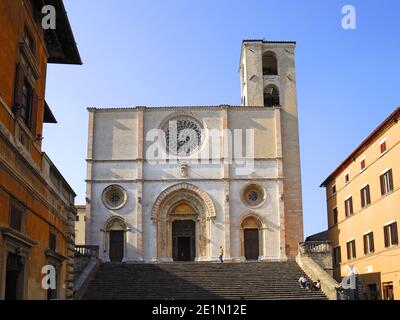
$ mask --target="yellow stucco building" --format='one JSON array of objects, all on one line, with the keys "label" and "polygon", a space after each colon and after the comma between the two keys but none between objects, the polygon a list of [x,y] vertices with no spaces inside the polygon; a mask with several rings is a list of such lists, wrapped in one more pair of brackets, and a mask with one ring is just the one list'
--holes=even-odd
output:
[{"label": "yellow stucco building", "polygon": [[365,298],[371,299],[400,300],[400,248],[398,244],[398,224],[400,220],[400,131],[400,106],[372,132],[338,167],[321,185],[326,188],[329,238],[333,247],[334,277],[339,281],[349,273],[349,266],[354,267],[356,272],[361,276]]}]

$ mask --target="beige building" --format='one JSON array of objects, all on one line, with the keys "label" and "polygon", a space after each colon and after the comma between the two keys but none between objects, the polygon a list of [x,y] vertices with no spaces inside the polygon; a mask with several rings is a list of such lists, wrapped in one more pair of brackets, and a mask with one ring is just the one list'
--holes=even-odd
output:
[{"label": "beige building", "polygon": [[75,245],[85,245],[85,234],[86,214],[86,206],[84,205],[76,205],[75,207],[77,211],[76,219],[75,224]]},{"label": "beige building", "polygon": [[321,185],[326,188],[329,232],[329,239],[332,243],[334,254],[334,274],[337,281],[349,274],[349,266],[354,267],[356,272],[361,275],[364,290],[369,299],[400,299],[400,249],[398,245],[398,224],[400,220],[400,160],[400,125],[398,121],[400,116],[400,108],[397,108],[389,117],[356,148]]},{"label": "beige building", "polygon": [[[296,43],[256,40],[244,40],[241,52],[240,67],[242,102],[240,106],[149,107],[113,108],[89,108],[89,125],[86,224],[86,244],[99,246],[103,261],[142,261],[149,262],[180,261],[217,261],[222,245],[226,260],[237,261],[252,260],[283,261],[296,255],[299,242],[303,241],[302,207],[294,51]],[[232,149],[242,149],[239,156],[232,154]],[[155,147],[160,158],[153,158]],[[252,141],[247,140],[251,135],[246,130],[252,131]],[[244,153],[252,148],[253,154]]]}]

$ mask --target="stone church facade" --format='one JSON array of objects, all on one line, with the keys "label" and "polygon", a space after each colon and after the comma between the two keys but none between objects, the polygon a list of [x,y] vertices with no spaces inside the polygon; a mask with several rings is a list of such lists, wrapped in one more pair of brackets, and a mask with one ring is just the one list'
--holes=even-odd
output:
[{"label": "stone church facade", "polygon": [[294,51],[295,42],[275,42],[260,40],[244,40],[242,47],[240,67],[242,102],[240,106],[156,107],[110,108],[89,108],[89,129],[87,171],[86,244],[99,246],[103,261],[146,262],[194,261],[217,261],[222,246],[225,260],[237,261],[252,260],[281,261],[293,257],[297,252],[298,243],[303,240],[301,185]]}]

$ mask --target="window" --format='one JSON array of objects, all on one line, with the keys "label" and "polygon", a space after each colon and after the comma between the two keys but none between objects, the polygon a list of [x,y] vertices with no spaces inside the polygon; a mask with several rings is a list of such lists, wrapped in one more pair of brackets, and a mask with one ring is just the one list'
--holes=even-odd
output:
[{"label": "window", "polygon": [[349,173],[346,173],[345,176],[345,184],[346,184],[350,181],[350,177]]},{"label": "window", "polygon": [[346,217],[348,217],[352,215],[353,213],[353,206],[352,197],[350,197],[346,200],[345,201],[345,213]]},{"label": "window", "polygon": [[35,56],[35,44],[32,36],[31,35],[31,34],[27,28],[25,28],[24,41],[25,45],[27,46],[32,54],[33,55]]},{"label": "window", "polygon": [[264,54],[262,59],[263,71],[263,75],[278,75],[278,68],[276,55],[272,52],[268,52]]},{"label": "window", "polygon": [[393,282],[386,282],[382,284],[383,292],[383,299],[386,300],[394,300],[394,293]]},{"label": "window", "polygon": [[102,194],[102,200],[105,206],[108,208],[112,210],[118,210],[122,208],[126,204],[127,200],[127,194],[126,190],[122,187],[118,185],[111,185],[104,189],[104,190]]},{"label": "window", "polygon": [[202,125],[198,120],[191,117],[181,116],[180,117],[168,120],[163,126],[163,130],[165,134],[165,138],[166,148],[168,153],[180,156],[188,156],[199,150],[203,138]]},{"label": "window", "polygon": [[24,69],[19,63],[16,69],[15,83],[14,92],[14,107],[13,109],[16,115],[20,116],[26,125],[31,131],[33,135],[36,135],[36,131],[38,108],[38,97],[34,89],[34,86],[29,82]]},{"label": "window", "polygon": [[336,189],[336,185],[333,185],[332,188],[332,195],[335,195],[337,191]]},{"label": "window", "polygon": [[347,256],[348,260],[355,259],[356,257],[356,244],[355,240],[354,240],[347,242]]},{"label": "window", "polygon": [[342,247],[338,246],[333,249],[333,262],[335,266],[339,265],[341,262],[341,248]]},{"label": "window", "polygon": [[79,220],[79,215],[76,215],[76,221],[79,222],[80,218]]},{"label": "window", "polygon": [[338,222],[338,210],[336,206],[334,209],[333,207],[333,223],[335,226]]},{"label": "window", "polygon": [[360,190],[361,202],[361,207],[364,208],[369,205],[371,204],[370,195],[370,189],[369,184],[362,189]]},{"label": "window", "polygon": [[364,235],[364,254],[374,253],[374,239],[373,232],[369,232],[369,233]]},{"label": "window", "polygon": [[380,143],[380,150],[381,154],[385,153],[387,150],[387,142],[386,140]]},{"label": "window", "polygon": [[264,189],[262,186],[255,184],[250,184],[245,187],[241,193],[242,193],[242,199],[244,203],[251,207],[259,206],[264,203],[264,202],[266,198],[266,194]]},{"label": "window", "polygon": [[11,228],[19,232],[23,232],[23,219],[24,213],[23,208],[18,205],[15,203],[11,203],[10,212],[10,228]]},{"label": "window", "polygon": [[385,247],[388,248],[388,247],[398,245],[398,235],[397,222],[394,222],[390,224],[385,226],[384,227],[384,235]]},{"label": "window", "polygon": [[29,81],[25,80],[22,89],[22,103],[21,107],[20,114],[26,124],[29,125],[32,101],[32,88],[28,82]]},{"label": "window", "polygon": [[279,106],[280,104],[280,98],[279,91],[277,87],[273,85],[269,85],[265,88],[264,95],[264,106],[268,107]]},{"label": "window", "polygon": [[393,191],[393,180],[392,169],[389,170],[380,176],[381,195],[385,195]]},{"label": "window", "polygon": [[50,231],[49,238],[49,248],[51,251],[56,252],[57,246],[57,237],[55,233],[51,232]]},{"label": "window", "polygon": [[361,160],[360,163],[361,171],[363,171],[366,167],[366,162],[365,158]]}]

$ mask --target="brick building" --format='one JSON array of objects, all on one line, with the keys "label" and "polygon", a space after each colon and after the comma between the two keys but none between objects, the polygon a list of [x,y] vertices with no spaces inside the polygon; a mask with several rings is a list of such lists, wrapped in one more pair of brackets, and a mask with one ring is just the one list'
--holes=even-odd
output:
[{"label": "brick building", "polygon": [[[72,274],[73,268],[74,224],[76,212],[74,208],[75,193],[42,149],[43,123],[57,123],[45,99],[46,73],[47,63],[72,64],[81,64],[81,61],[62,0],[31,1],[27,0],[1,0],[0,5],[0,175],[0,299],[66,299],[72,297],[73,289]],[[43,5],[52,5],[56,10],[56,29],[43,30],[42,25],[42,9]],[[56,271],[56,289],[45,290],[42,286],[42,268],[47,265],[53,265]]]}]

